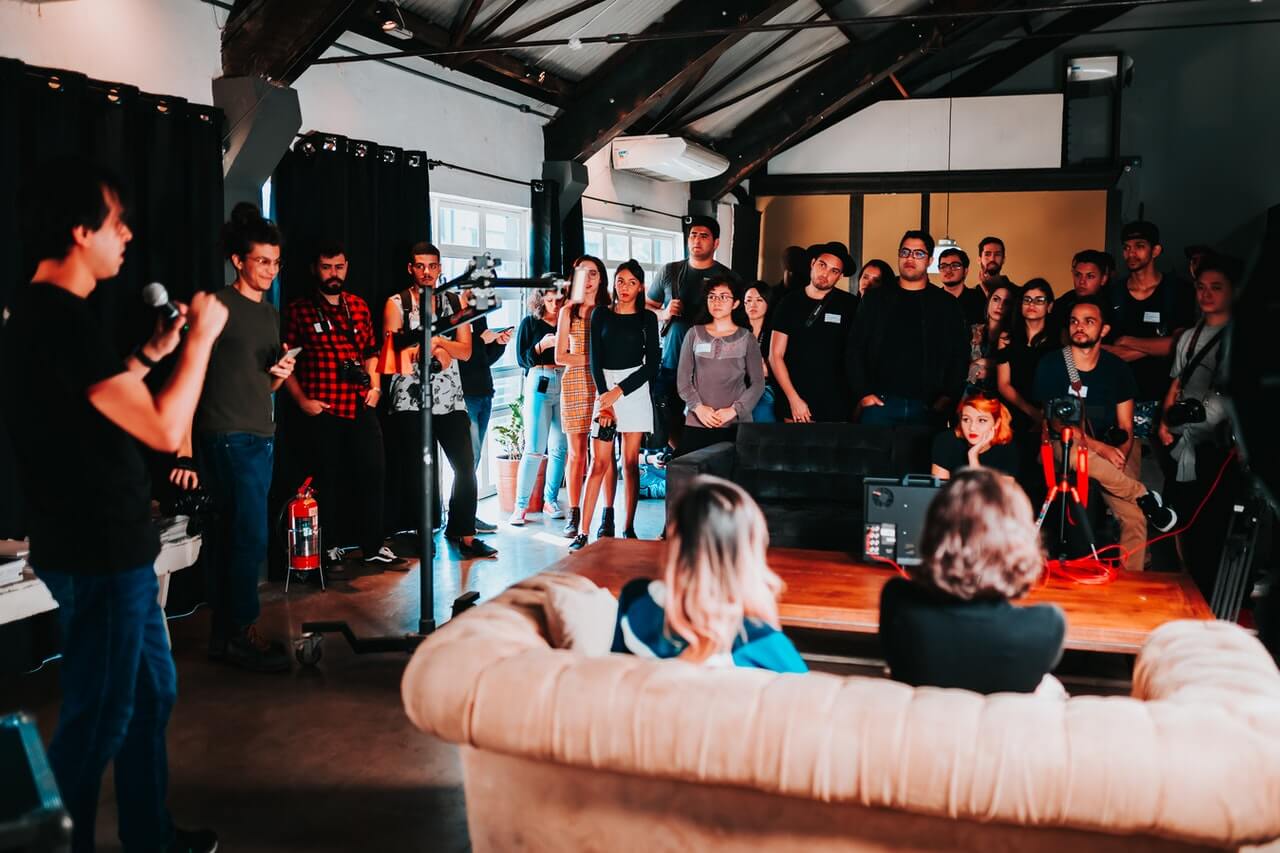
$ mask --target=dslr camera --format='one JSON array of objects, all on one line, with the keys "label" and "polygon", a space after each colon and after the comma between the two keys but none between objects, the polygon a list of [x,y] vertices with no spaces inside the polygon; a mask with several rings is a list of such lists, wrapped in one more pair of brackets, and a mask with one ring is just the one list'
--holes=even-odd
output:
[{"label": "dslr camera", "polygon": [[363,364],[354,359],[344,359],[339,363],[338,375],[340,380],[360,388],[368,388],[370,384],[370,378]]},{"label": "dslr camera", "polygon": [[1083,417],[1083,402],[1079,397],[1066,396],[1048,400],[1045,405],[1045,412],[1047,420],[1060,422],[1067,425],[1078,425],[1082,423]]},{"label": "dslr camera", "polygon": [[1203,402],[1196,399],[1182,399],[1171,405],[1165,413],[1164,420],[1166,425],[1170,427],[1180,427],[1191,424],[1204,423],[1207,419],[1207,413]]}]

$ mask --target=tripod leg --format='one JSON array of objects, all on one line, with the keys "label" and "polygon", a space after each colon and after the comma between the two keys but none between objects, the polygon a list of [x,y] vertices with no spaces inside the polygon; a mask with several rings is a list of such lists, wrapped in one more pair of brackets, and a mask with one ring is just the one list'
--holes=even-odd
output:
[{"label": "tripod leg", "polygon": [[1042,527],[1043,523],[1052,504],[1060,489],[1056,484],[1049,492],[1038,515],[1035,527],[1039,531]]},{"label": "tripod leg", "polygon": [[1096,541],[1087,512],[1076,489],[1072,487],[1068,494],[1063,496],[1070,504],[1070,509],[1077,524],[1085,536],[1094,558],[1098,559]]}]

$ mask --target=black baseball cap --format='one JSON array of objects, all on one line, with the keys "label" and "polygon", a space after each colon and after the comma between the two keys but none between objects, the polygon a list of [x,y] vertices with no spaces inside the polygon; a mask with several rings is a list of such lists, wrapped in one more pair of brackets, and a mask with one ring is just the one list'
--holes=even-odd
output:
[{"label": "black baseball cap", "polygon": [[837,258],[841,264],[842,273],[846,276],[851,276],[856,274],[857,263],[852,257],[844,244],[836,241],[812,245],[807,249],[811,261],[816,259],[823,254],[828,254]]},{"label": "black baseball cap", "polygon": [[1142,219],[1124,225],[1121,231],[1121,242],[1138,239],[1144,240],[1153,246],[1161,244],[1159,228],[1153,223]]}]

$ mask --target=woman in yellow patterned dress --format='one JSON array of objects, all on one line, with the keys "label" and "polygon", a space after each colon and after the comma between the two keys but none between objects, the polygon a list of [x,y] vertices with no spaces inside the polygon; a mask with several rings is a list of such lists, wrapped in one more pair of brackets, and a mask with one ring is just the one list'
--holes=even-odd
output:
[{"label": "woman in yellow patterned dress", "polygon": [[[567,485],[570,506],[564,532],[565,538],[574,539],[582,526],[581,507],[584,478],[587,470],[589,447],[589,436],[596,393],[588,362],[588,351],[590,315],[597,306],[608,305],[607,270],[602,260],[588,255],[575,260],[573,269],[586,268],[587,274],[582,303],[568,303],[561,308],[558,318],[555,355],[557,363],[566,367],[561,386],[561,414],[562,426],[568,440]],[[614,535],[613,506],[616,489],[616,469],[604,479],[605,504],[597,537]]]}]

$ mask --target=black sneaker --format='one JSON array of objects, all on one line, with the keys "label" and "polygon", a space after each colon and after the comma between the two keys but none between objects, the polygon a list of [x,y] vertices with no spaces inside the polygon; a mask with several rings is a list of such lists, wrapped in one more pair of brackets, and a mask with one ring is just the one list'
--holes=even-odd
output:
[{"label": "black sneaker", "polygon": [[1162,496],[1157,492],[1149,491],[1137,499],[1137,503],[1146,517],[1150,526],[1161,532],[1167,532],[1173,529],[1177,523],[1178,517],[1174,509],[1163,504]]},{"label": "black sneaker", "polygon": [[175,835],[174,839],[167,848],[167,853],[215,853],[219,848],[217,835],[210,830],[184,830],[175,828]]},{"label": "black sneaker", "polygon": [[605,507],[602,511],[600,524],[596,534],[597,539],[608,537],[609,538],[614,538],[615,534],[614,511],[612,507]]},{"label": "black sneaker", "polygon": [[229,663],[254,672],[287,672],[291,669],[288,652],[282,642],[270,641],[259,633],[255,625],[250,625],[236,633],[226,644],[225,659]]},{"label": "black sneaker", "polygon": [[493,533],[497,531],[497,525],[477,518],[474,521],[474,529],[477,534],[482,534]]},{"label": "black sneaker", "polygon": [[629,528],[624,531],[623,538],[626,539],[637,539],[639,538],[637,534],[634,529]]},{"label": "black sneaker", "polygon": [[573,540],[569,546],[569,550],[572,552],[578,551],[585,547],[587,543],[587,534],[578,534]]},{"label": "black sneaker", "polygon": [[473,537],[471,542],[467,543],[461,539],[452,540],[460,555],[466,558],[490,558],[498,556],[498,551],[480,539]]}]

